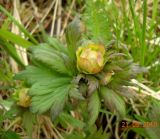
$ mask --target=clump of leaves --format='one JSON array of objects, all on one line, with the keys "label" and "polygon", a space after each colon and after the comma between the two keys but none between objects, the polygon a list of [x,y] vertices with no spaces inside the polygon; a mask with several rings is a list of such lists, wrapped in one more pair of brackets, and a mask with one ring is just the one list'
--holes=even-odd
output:
[{"label": "clump of leaves", "polygon": [[[86,41],[86,40],[83,41],[82,35],[78,27],[79,22],[76,18],[67,28],[66,37],[67,46],[61,43],[58,39],[54,38],[44,35],[46,42],[37,46],[31,47],[29,50],[31,58],[32,64],[26,67],[25,71],[22,71],[15,76],[15,79],[24,80],[30,89],[28,94],[31,98],[30,110],[34,113],[41,114],[50,111],[51,116],[53,120],[63,111],[63,109],[67,110],[67,104],[73,104],[74,106],[73,100],[77,100],[81,102],[86,101],[88,104],[88,111],[90,114],[90,118],[88,117],[87,125],[92,126],[95,122],[99,114],[100,107],[104,105],[114,113],[115,111],[119,117],[124,117],[126,113],[125,107],[125,103],[123,97],[118,94],[117,91],[121,85],[125,85],[129,83],[129,79],[134,76],[135,72],[133,67],[136,66],[132,61],[132,59],[128,59],[125,52],[121,51],[113,46],[109,47],[107,43],[103,43],[106,41],[99,42],[91,39]],[[102,65],[101,70],[97,70],[98,64],[93,66],[96,60]],[[95,71],[91,69],[92,67],[96,69],[96,72],[84,72],[88,66],[89,71]],[[82,51],[77,53],[81,55],[81,61],[76,56],[76,51]],[[86,88],[85,94],[81,87],[85,84]],[[79,69],[77,68],[78,62],[82,62]],[[102,56],[104,56],[104,60],[101,60]]]}]

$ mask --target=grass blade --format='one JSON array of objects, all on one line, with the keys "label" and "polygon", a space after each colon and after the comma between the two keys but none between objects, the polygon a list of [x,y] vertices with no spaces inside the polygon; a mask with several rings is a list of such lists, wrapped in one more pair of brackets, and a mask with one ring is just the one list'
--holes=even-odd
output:
[{"label": "grass blade", "polygon": [[0,44],[7,52],[20,66],[25,67],[25,66],[19,57],[14,46],[13,48],[13,45],[9,44],[11,43],[5,42],[4,41],[0,39]]},{"label": "grass blade", "polygon": [[8,31],[4,29],[0,29],[0,37],[4,39],[5,40],[10,41],[15,44],[16,44],[25,48],[27,48],[34,45],[34,44],[29,41],[26,40],[21,37],[20,36]]},{"label": "grass blade", "polygon": [[24,26],[19,23],[8,11],[0,5],[0,11],[1,11],[7,15],[13,22],[14,24],[18,26],[21,31],[25,34],[25,36],[29,38],[33,43],[38,44],[37,40],[26,30]]}]

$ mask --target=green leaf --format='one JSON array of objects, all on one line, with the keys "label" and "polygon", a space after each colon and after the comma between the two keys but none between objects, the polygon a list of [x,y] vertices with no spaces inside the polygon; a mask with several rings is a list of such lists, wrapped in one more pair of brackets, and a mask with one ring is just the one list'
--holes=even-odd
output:
[{"label": "green leaf", "polygon": [[66,37],[68,52],[70,57],[74,60],[75,60],[76,56],[76,51],[79,44],[80,36],[81,38],[80,27],[80,20],[78,18],[78,17],[74,19],[68,26],[66,30]]},{"label": "green leaf", "polygon": [[14,79],[27,81],[30,85],[35,83],[36,82],[43,80],[50,80],[54,78],[55,77],[59,76],[59,74],[50,70],[43,66],[44,67],[29,66],[27,66],[26,69],[18,73],[14,76]]},{"label": "green leaf", "polygon": [[140,115],[134,114],[134,118],[138,120],[138,121],[145,122],[149,121],[150,120],[146,117]]},{"label": "green leaf", "polygon": [[36,122],[36,118],[35,114],[32,113],[28,111],[24,112],[22,120],[22,123],[27,132],[29,137],[31,138],[32,137],[33,127]]},{"label": "green leaf", "polygon": [[110,39],[112,35],[111,30],[111,23],[109,19],[110,14],[107,14],[106,7],[106,2],[105,0],[97,1],[90,0],[86,1],[86,8],[84,16],[84,21],[85,19],[86,26],[89,31],[89,37],[91,36],[94,40],[99,41],[106,42]]},{"label": "green leaf", "polygon": [[69,92],[69,96],[72,98],[74,98],[80,100],[84,100],[84,97],[82,96],[82,92],[81,94],[78,88],[79,86],[75,84],[71,84],[71,88]]},{"label": "green leaf", "polygon": [[88,110],[90,114],[88,124],[90,126],[92,126],[95,122],[98,117],[99,112],[101,105],[100,99],[99,98],[98,93],[96,90],[95,93],[94,91],[92,95],[89,99],[88,108]]},{"label": "green leaf", "polygon": [[71,71],[67,69],[65,61],[68,57],[62,53],[61,54],[58,50],[57,52],[54,48],[48,46],[40,45],[37,47],[35,47],[32,49],[33,57],[37,60],[44,63],[45,64],[49,66],[54,70],[61,73],[70,75],[71,73]]},{"label": "green leaf", "polygon": [[59,115],[63,110],[65,103],[66,99],[65,101],[65,98],[61,97],[62,98],[56,99],[58,100],[54,102],[51,108],[50,114],[51,116],[52,121],[53,121],[58,117],[56,116],[60,116]]},{"label": "green leaf", "polygon": [[119,95],[112,90],[107,88],[108,87],[102,87],[101,86],[100,91],[101,95],[103,100],[104,98],[104,102],[107,109],[108,108],[111,112],[115,113],[113,112],[117,112],[118,115],[122,118],[124,118],[126,114],[125,102],[124,101]]},{"label": "green leaf", "polygon": [[16,132],[11,131],[7,131],[3,133],[1,138],[4,139],[21,139],[19,135],[17,134],[16,133]]},{"label": "green leaf", "polygon": [[84,139],[110,139],[110,137],[111,139],[110,134],[104,132],[102,128],[101,128],[98,130],[93,128],[90,132],[90,134]]},{"label": "green leaf", "polygon": [[151,107],[148,113],[149,119],[152,121],[160,122],[160,101],[154,100],[153,99]]},{"label": "green leaf", "polygon": [[1,99],[3,100],[0,99],[0,105],[1,105],[7,110],[9,110],[12,106],[14,103],[14,101],[12,100],[5,100]]},{"label": "green leaf", "polygon": [[146,133],[149,137],[149,139],[159,139],[160,135],[160,127],[154,127],[150,128],[145,128]]},{"label": "green leaf", "polygon": [[0,36],[1,38],[6,40],[7,41],[11,41],[13,43],[25,48],[27,48],[34,45],[34,44],[24,39],[18,35],[15,34],[4,29],[0,29]]},{"label": "green leaf", "polygon": [[147,136],[146,132],[144,128],[132,128],[133,131],[138,134],[146,138],[148,138],[148,134]]},{"label": "green leaf", "polygon": [[12,58],[17,62],[20,66],[25,67],[23,63],[18,55],[15,47],[11,44],[5,41],[0,38],[0,44]]},{"label": "green leaf", "polygon": [[71,78],[53,78],[52,80],[48,80],[40,81],[36,83],[32,86],[30,90],[29,95],[31,95],[32,99],[31,107],[31,111],[35,113],[40,113],[40,114],[45,112],[51,108],[51,106],[58,107],[59,103],[64,103],[64,102],[67,98],[70,87],[70,84]]},{"label": "green leaf", "polygon": [[31,96],[38,95],[47,95],[47,93],[51,93],[50,92],[55,90],[53,89],[56,89],[60,87],[62,87],[66,85],[70,84],[71,78],[67,77],[60,77],[62,78],[57,77],[55,78],[53,78],[49,80],[48,79],[46,80],[43,79],[35,83],[34,83],[29,92],[29,93]]},{"label": "green leaf", "polygon": [[62,52],[66,54],[67,54],[67,49],[59,40],[48,35],[44,33],[43,36],[44,36],[44,40],[52,47],[56,50],[60,52]]},{"label": "green leaf", "polygon": [[71,125],[76,128],[77,126],[77,128],[81,128],[82,129],[85,125],[86,124],[81,121],[77,119],[76,119],[70,115],[66,113],[62,112],[64,113],[62,113],[59,115],[59,119],[62,120],[62,121],[67,123]]},{"label": "green leaf", "polygon": [[88,95],[90,96],[99,86],[99,81],[97,80],[98,79],[92,76],[88,75],[87,74],[86,78],[88,82]]},{"label": "green leaf", "polygon": [[83,135],[79,133],[69,133],[71,134],[66,133],[64,136],[65,139],[84,139]]}]

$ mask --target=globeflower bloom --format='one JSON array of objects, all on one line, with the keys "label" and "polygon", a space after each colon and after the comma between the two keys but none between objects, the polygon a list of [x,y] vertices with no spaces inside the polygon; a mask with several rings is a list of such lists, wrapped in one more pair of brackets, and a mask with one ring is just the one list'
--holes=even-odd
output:
[{"label": "globeflower bloom", "polygon": [[97,44],[88,44],[90,45],[83,46],[78,48],[77,53],[76,51],[77,63],[77,67],[79,71],[84,73],[87,74],[95,74],[101,71],[103,68],[105,64],[105,57],[104,59],[105,53],[105,47],[103,45]]}]

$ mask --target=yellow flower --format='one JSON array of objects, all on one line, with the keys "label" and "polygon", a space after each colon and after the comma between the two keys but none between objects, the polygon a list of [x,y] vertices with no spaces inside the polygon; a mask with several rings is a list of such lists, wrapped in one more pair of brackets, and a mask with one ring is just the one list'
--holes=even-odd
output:
[{"label": "yellow flower", "polygon": [[105,54],[105,47],[103,45],[97,44],[90,44],[88,45],[83,47],[79,47],[76,53],[77,61],[77,66],[78,70],[84,73],[89,74],[95,74],[99,72],[103,69],[105,62],[104,56]]}]

